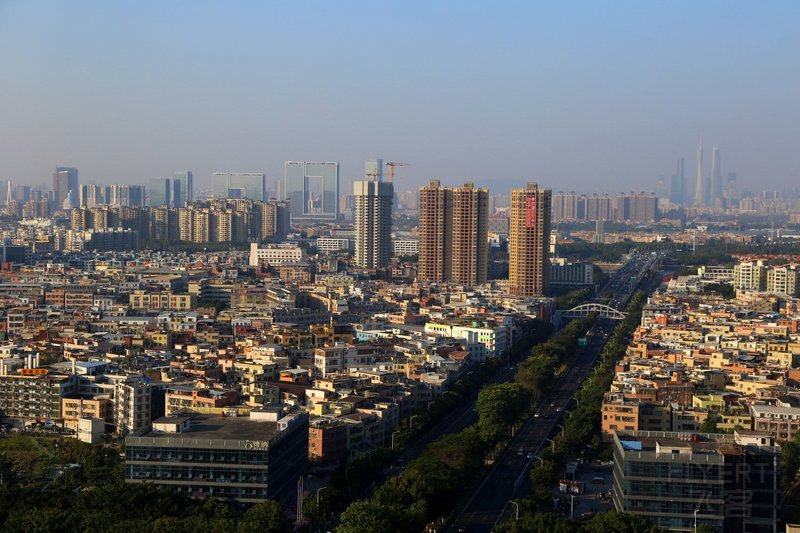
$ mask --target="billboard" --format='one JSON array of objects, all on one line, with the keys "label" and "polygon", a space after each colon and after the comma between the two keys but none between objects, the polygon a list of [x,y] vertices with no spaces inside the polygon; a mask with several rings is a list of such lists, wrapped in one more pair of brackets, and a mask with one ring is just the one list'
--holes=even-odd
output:
[{"label": "billboard", "polygon": [[537,226],[536,207],[536,196],[527,196],[525,200],[526,200],[525,209],[525,228],[534,228]]}]

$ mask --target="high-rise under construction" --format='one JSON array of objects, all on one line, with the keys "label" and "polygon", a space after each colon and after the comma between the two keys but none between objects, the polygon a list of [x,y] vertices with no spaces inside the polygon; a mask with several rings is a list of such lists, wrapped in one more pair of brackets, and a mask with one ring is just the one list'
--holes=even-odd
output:
[{"label": "high-rise under construction", "polygon": [[540,189],[536,183],[528,183],[527,188],[511,190],[509,238],[509,292],[516,295],[527,296],[541,296],[546,291],[549,279],[549,248],[551,221],[551,191],[547,189]]}]

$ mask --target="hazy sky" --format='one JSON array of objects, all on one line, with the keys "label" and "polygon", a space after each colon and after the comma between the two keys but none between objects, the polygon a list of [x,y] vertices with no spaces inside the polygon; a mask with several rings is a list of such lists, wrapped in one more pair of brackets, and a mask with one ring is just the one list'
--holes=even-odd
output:
[{"label": "hazy sky", "polygon": [[270,179],[283,177],[283,160],[340,160],[343,191],[351,192],[350,181],[363,175],[363,161],[374,156],[413,164],[398,170],[397,189],[418,185],[435,176],[452,185],[469,179],[491,187],[493,180],[536,180],[545,187],[586,191],[651,189],[659,174],[670,176],[680,155],[687,158],[687,174],[694,176],[694,148],[702,133],[708,169],[712,144],[720,146],[723,172],[738,171],[740,186],[756,190],[800,185],[800,3],[796,1],[469,2],[281,1],[268,2],[132,1],[0,1],[0,178],[28,184],[48,183],[55,165],[78,166],[82,182],[139,183],[183,169],[193,170],[198,189],[207,189],[214,170],[263,171]]}]

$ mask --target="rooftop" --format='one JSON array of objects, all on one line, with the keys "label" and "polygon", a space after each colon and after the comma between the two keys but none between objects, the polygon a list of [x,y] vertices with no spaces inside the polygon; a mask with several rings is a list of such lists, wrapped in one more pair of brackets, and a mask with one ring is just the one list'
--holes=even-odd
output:
[{"label": "rooftop", "polygon": [[[248,417],[229,417],[210,415],[197,415],[191,417],[191,424],[189,430],[179,434],[152,431],[145,434],[141,438],[153,437],[157,438],[198,439],[221,440],[244,440],[267,441],[276,435],[278,431],[276,422],[259,421],[253,420]],[[183,417],[164,417],[154,421],[156,423],[167,423],[174,422]]]}]

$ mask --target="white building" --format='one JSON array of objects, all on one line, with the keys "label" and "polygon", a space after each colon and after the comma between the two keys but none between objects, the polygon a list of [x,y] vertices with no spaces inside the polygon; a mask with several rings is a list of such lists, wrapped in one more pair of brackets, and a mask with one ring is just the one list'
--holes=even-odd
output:
[{"label": "white building", "polygon": [[124,435],[139,435],[150,430],[151,422],[151,385],[142,375],[107,375],[108,379],[112,382],[114,395],[113,400],[114,405],[113,412],[117,433]]},{"label": "white building", "polygon": [[505,326],[483,327],[477,324],[471,325],[456,325],[427,322],[423,331],[429,335],[439,335],[466,340],[473,361],[481,362],[488,357],[497,357],[502,355],[510,346],[511,329]]},{"label": "white building", "polygon": [[393,241],[393,255],[398,257],[416,255],[419,253],[419,239],[397,239]]},{"label": "white building", "polygon": [[762,261],[741,262],[734,266],[734,274],[733,276],[734,288],[738,290],[748,290],[763,291],[766,289],[767,273],[767,265]]},{"label": "white building", "polygon": [[798,292],[798,276],[800,273],[795,265],[786,265],[788,266],[770,267],[767,272],[766,290],[771,293],[790,296],[797,296]]},{"label": "white building", "polygon": [[262,264],[273,265],[271,264],[294,263],[305,260],[305,251],[297,245],[291,244],[267,244],[261,247],[256,243],[251,243],[249,266],[258,266]]},{"label": "white building", "polygon": [[350,239],[344,238],[321,237],[316,240],[316,245],[319,253],[323,254],[324,253],[349,252],[351,248],[351,243]]}]

